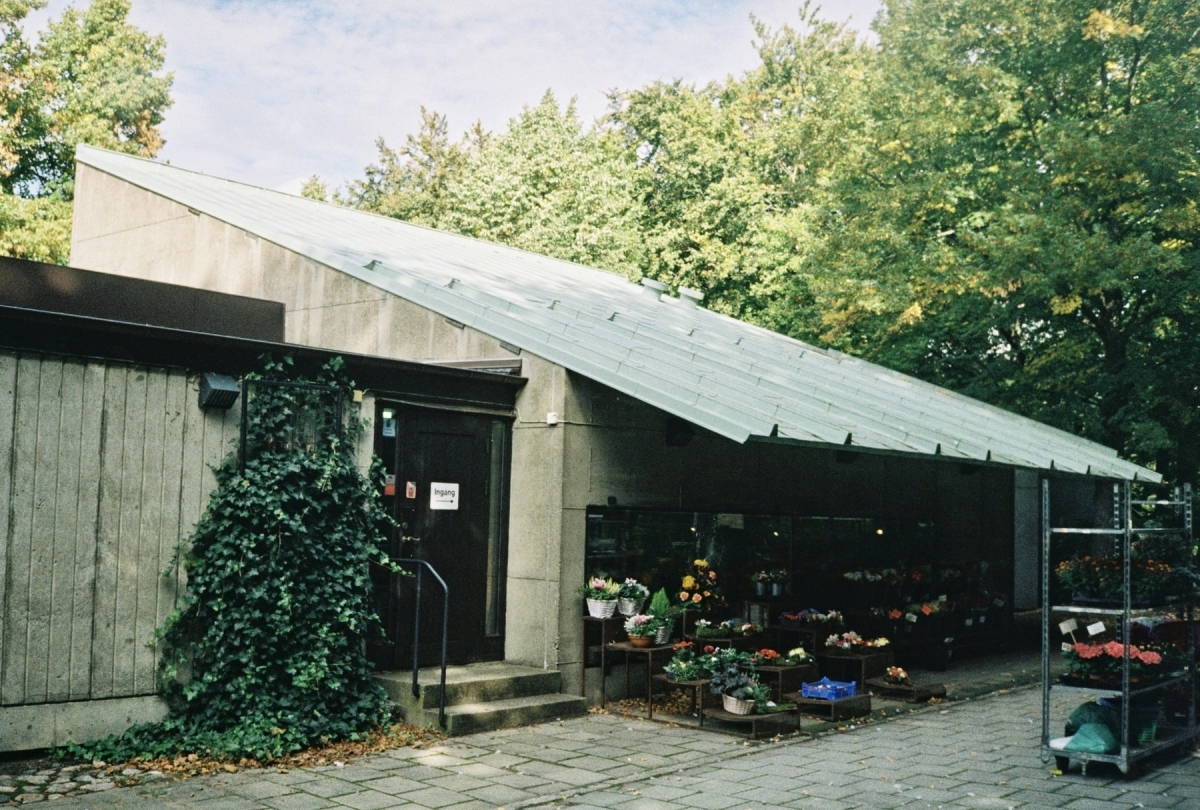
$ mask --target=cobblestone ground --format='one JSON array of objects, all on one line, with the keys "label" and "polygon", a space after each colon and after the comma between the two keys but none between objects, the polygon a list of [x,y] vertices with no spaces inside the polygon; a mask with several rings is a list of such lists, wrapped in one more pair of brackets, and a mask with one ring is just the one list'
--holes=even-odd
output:
[{"label": "cobblestone ground", "polygon": [[546,804],[579,810],[769,810],[773,808],[1071,808],[1075,810],[1146,807],[1200,808],[1200,758],[1188,754],[1128,781],[1114,770],[1095,766],[1088,775],[1053,776],[1038,758],[1040,691],[1023,689],[978,700],[942,705],[889,722],[785,742],[752,744],[721,734],[599,715],[534,727],[452,739],[436,749],[400,750],[336,767],[281,773],[271,770],[161,783],[54,801],[58,808],[191,808],[211,810],[315,810],[322,808],[410,808],[414,810],[512,810]]}]

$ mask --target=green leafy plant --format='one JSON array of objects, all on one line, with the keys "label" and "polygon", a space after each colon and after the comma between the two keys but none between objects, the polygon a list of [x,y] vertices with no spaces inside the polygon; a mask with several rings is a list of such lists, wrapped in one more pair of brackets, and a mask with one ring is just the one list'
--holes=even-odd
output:
[{"label": "green leafy plant", "polygon": [[[374,681],[364,645],[369,633],[380,632],[372,603],[369,561],[395,568],[378,549],[390,521],[381,503],[382,469],[376,458],[367,477],[356,466],[355,447],[363,426],[354,418],[337,423],[341,408],[331,391],[258,385],[249,404],[244,473],[233,453],[215,470],[218,486],[181,557],[188,571],[188,593],[161,629],[160,689],[171,709],[166,722],[135,727],[121,736],[65,748],[69,755],[114,761],[191,752],[266,760],[334,739],[353,739],[385,720],[386,696]],[[324,366],[316,382],[349,390],[339,357]],[[263,378],[292,379],[290,358],[277,362],[264,357]]]},{"label": "green leafy plant", "polygon": [[678,614],[679,610],[671,604],[670,598],[664,588],[660,588],[652,597],[648,610],[650,614],[668,621],[672,619]]}]

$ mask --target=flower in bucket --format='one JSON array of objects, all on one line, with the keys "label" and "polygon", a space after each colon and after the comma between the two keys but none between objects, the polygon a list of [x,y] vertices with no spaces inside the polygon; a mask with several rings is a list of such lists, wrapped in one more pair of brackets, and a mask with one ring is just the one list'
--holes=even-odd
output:
[{"label": "flower in bucket", "polygon": [[891,666],[886,669],[885,679],[888,683],[896,685],[907,685],[909,682],[909,674],[903,669],[896,666]]},{"label": "flower in bucket", "polygon": [[645,637],[654,636],[662,625],[661,620],[653,616],[643,614],[639,614],[630,617],[625,621],[624,628],[627,634],[632,637]]},{"label": "flower in bucket", "polygon": [[716,606],[725,605],[725,600],[717,586],[717,574],[705,559],[695,559],[693,563],[693,570],[681,578],[681,588],[678,595],[681,606],[685,609],[710,611]]}]

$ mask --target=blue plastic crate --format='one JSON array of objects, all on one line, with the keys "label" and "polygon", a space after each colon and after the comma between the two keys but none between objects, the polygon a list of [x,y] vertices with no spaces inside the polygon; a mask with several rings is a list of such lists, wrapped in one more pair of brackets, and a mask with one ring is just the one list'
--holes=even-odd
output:
[{"label": "blue plastic crate", "polygon": [[854,682],[843,682],[831,681],[827,676],[817,682],[802,684],[801,694],[803,698],[830,700],[835,700],[848,697],[855,697],[858,685]]}]

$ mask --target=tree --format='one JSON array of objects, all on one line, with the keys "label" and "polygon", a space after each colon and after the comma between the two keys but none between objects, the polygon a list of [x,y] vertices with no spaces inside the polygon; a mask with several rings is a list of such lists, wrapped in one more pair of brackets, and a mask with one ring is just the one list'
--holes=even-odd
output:
[{"label": "tree", "polygon": [[879,57],[873,63],[871,118],[860,136],[875,147],[860,154],[861,168],[846,167],[838,179],[837,207],[826,212],[831,225],[817,255],[833,270],[821,296],[825,341],[1110,445],[1176,479],[1194,476],[1200,456],[1195,430],[1198,350],[1190,335],[1197,325],[1200,222],[1200,81],[1195,46],[1200,10],[1183,0],[1117,1],[1096,6],[1089,0],[1005,0],[892,0],[879,25]]},{"label": "tree", "polygon": [[65,262],[68,246],[70,202],[73,191],[75,145],[85,143],[152,158],[164,144],[157,128],[170,101],[171,76],[162,72],[165,46],[161,37],[152,37],[128,23],[129,0],[94,0],[83,12],[71,6],[41,34],[33,46],[26,41],[21,25],[30,12],[45,5],[45,0],[9,0],[0,4],[0,58],[4,78],[0,90],[0,195],[0,248],[12,255]]}]

